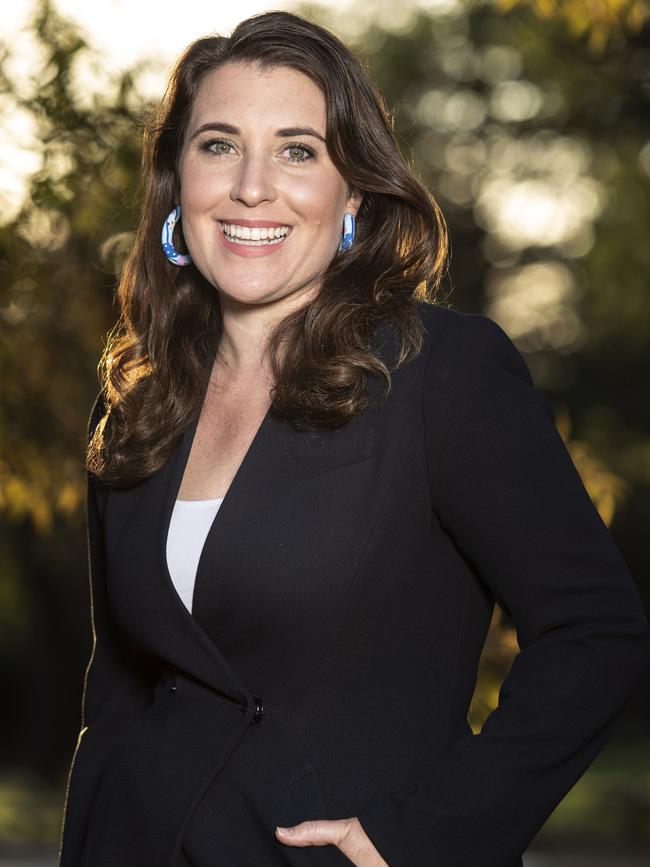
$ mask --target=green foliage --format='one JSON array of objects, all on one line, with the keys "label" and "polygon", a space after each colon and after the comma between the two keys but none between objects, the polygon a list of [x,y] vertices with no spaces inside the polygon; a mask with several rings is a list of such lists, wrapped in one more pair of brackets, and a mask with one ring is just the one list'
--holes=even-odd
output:
[{"label": "green foliage", "polygon": [[650,4],[645,0],[497,0],[497,7],[506,12],[517,6],[527,4],[539,15],[545,18],[557,18],[565,24],[570,34],[577,37],[587,37],[589,48],[596,52],[602,51],[611,39],[622,40],[626,31],[637,32],[648,19],[650,12]]},{"label": "green foliage", "polygon": [[134,90],[132,72],[122,76],[112,92],[87,104],[75,74],[79,60],[93,55],[73,24],[60,17],[48,0],[40,0],[31,27],[39,49],[29,81],[14,82],[7,77],[8,53],[0,65],[0,85],[10,97],[4,113],[25,109],[36,123],[41,167],[32,175],[22,208],[12,221],[0,227],[0,261],[4,276],[0,317],[3,338],[0,359],[4,387],[0,416],[0,507],[15,521],[27,515],[41,531],[49,531],[56,514],[73,515],[79,512],[83,495],[83,453],[85,421],[97,383],[92,373],[101,351],[100,335],[105,334],[111,318],[115,271],[106,241],[134,228],[135,194],[140,156],[140,131],[143,109]]}]

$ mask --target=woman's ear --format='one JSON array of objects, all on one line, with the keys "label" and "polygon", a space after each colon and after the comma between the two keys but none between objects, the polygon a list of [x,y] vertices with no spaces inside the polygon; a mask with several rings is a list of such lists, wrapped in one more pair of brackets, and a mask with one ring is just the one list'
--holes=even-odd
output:
[{"label": "woman's ear", "polygon": [[362,202],[364,197],[362,192],[358,190],[352,190],[349,195],[347,201],[347,205],[349,209],[354,213],[355,219]]}]

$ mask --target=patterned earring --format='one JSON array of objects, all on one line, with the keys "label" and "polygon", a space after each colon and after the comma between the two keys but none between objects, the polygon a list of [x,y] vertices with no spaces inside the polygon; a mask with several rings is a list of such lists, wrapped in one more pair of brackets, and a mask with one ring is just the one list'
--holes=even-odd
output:
[{"label": "patterned earring", "polygon": [[173,244],[173,235],[174,229],[181,215],[181,206],[176,206],[164,221],[161,238],[163,251],[168,260],[173,264],[179,266],[185,266],[193,262],[189,254],[182,254],[177,251]]},{"label": "patterned earring", "polygon": [[351,248],[355,235],[356,222],[354,214],[350,212],[346,212],[344,216],[343,232],[341,241],[339,245],[338,252],[345,252]]}]

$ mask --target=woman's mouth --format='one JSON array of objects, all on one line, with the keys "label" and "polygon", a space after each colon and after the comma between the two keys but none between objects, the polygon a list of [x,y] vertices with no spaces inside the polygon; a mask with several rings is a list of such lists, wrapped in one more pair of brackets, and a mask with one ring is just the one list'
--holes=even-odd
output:
[{"label": "woman's mouth", "polygon": [[236,224],[220,223],[222,232],[226,241],[232,244],[251,247],[268,247],[281,244],[291,231],[291,226],[271,226],[249,227]]}]

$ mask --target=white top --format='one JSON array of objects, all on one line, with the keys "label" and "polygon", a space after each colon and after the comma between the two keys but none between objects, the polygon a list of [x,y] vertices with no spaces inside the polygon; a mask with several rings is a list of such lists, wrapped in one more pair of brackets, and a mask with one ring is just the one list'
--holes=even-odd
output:
[{"label": "white top", "polygon": [[185,606],[191,612],[194,587],[199,560],[207,536],[215,517],[224,498],[202,500],[176,500],[173,510],[167,537],[166,553],[168,568],[174,585]]}]

